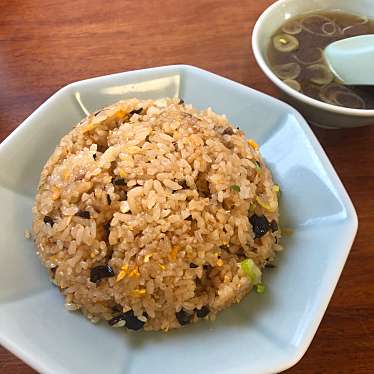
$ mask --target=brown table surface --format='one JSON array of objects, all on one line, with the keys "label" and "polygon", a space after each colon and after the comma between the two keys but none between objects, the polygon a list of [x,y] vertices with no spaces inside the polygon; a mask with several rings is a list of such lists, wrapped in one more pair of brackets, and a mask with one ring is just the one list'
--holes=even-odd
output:
[{"label": "brown table surface", "polygon": [[[0,142],[4,139],[34,110],[58,89],[70,82],[105,74],[168,64],[191,64],[211,71],[277,97],[277,92],[257,66],[252,55],[250,41],[251,31],[260,13],[274,1],[268,0],[188,0],[118,0],[114,1],[88,0],[65,1],[61,0],[0,0]],[[374,373],[374,127],[349,130],[332,130],[313,129],[339,174],[353,201],[359,217],[359,231],[341,278],[318,331],[308,351],[301,361],[287,372],[294,373]],[[36,372],[0,346],[0,372],[4,374],[23,374]]]}]

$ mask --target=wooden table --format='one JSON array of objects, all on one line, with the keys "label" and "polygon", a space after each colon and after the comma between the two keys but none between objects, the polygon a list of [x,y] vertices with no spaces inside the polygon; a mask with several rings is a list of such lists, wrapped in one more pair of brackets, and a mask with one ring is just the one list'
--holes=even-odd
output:
[{"label": "wooden table", "polygon": [[[231,1],[217,0],[139,0],[135,1],[125,0],[110,1],[92,0],[63,1],[59,0],[0,0],[0,142],[15,129],[19,123],[59,88],[73,81],[105,74],[161,65],[185,63],[201,67],[275,96],[277,92],[256,65],[251,50],[250,41],[251,31],[260,13],[274,1],[236,0]],[[319,329],[310,348],[302,360],[288,373],[374,373],[374,139],[374,127],[340,131],[313,129],[325,149],[352,198],[359,217],[359,232],[337,288]],[[0,373],[5,374],[30,374],[36,372],[0,346]]]}]

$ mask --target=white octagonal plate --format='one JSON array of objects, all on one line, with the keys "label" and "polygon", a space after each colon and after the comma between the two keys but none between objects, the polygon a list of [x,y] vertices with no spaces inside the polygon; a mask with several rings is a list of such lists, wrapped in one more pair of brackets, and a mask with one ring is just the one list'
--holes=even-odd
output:
[{"label": "white octagonal plate", "polygon": [[[348,196],[324,152],[303,118],[289,106],[277,100],[234,82],[191,66],[168,66],[95,78],[71,84],[61,89],[43,104],[12,133],[0,146],[0,342],[6,347],[40,372],[54,374],[104,373],[119,374],[190,374],[240,374],[275,373],[290,367],[300,359],[311,342],[333,292],[357,231],[357,216]],[[65,311],[59,291],[52,285],[34,252],[33,243],[24,239],[24,229],[30,228],[33,197],[42,167],[61,137],[83,118],[82,106],[91,112],[120,99],[132,97],[157,99],[165,96],[179,96],[200,109],[210,106],[218,113],[225,113],[231,122],[238,126],[261,145],[261,151],[276,180],[281,185],[281,225],[294,228],[294,234],[283,242],[285,250],[277,260],[277,268],[266,270],[264,278],[269,290],[263,295],[251,294],[241,303],[220,314],[215,322],[205,322],[167,333],[142,332],[136,333],[108,328],[105,324],[92,325],[78,313]]]}]

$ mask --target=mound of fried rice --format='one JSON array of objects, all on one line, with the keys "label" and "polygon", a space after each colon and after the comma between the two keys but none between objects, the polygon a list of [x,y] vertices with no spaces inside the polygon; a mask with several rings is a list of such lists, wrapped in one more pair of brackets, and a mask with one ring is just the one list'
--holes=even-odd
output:
[{"label": "mound of fried rice", "polygon": [[66,309],[80,310],[93,322],[106,319],[110,325],[135,330],[167,330],[189,324],[203,318],[214,319],[217,312],[239,301],[261,281],[261,268],[272,261],[279,245],[277,186],[273,183],[272,178],[261,157],[256,143],[245,138],[244,133],[230,124],[225,116],[216,115],[211,109],[199,111],[177,99],[146,100],[131,99],[119,102],[85,118],[63,138],[43,168],[33,210],[33,232],[38,254],[49,273],[51,279],[64,296]]}]

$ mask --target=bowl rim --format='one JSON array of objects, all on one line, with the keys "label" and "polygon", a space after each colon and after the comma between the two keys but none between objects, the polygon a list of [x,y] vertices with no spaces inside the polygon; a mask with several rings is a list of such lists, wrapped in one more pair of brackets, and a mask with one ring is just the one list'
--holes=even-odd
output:
[{"label": "bowl rim", "polygon": [[337,114],[360,117],[374,117],[374,109],[355,109],[333,105],[314,99],[291,88],[273,73],[268,64],[264,55],[261,50],[259,43],[261,29],[265,21],[273,14],[275,10],[284,8],[285,4],[292,2],[302,1],[300,0],[278,0],[267,8],[259,17],[254,27],[252,35],[252,49],[256,60],[260,68],[271,81],[279,88],[290,96],[304,103],[322,110],[333,112]]}]

